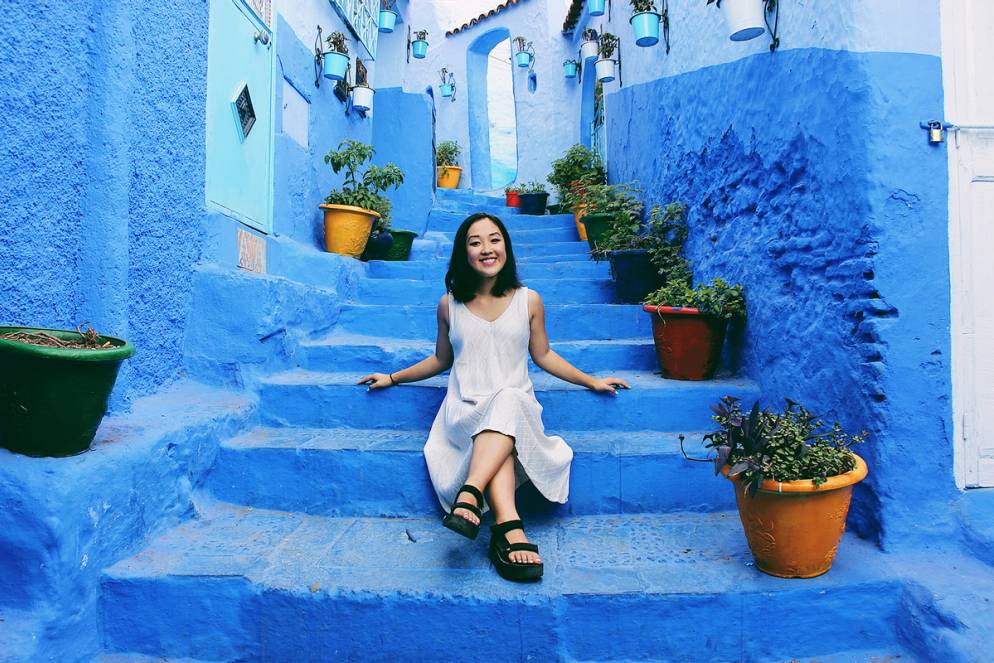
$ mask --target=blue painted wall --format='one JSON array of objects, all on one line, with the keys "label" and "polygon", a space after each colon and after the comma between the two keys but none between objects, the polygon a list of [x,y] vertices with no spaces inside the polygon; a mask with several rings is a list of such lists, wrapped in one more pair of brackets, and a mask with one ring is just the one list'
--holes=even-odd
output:
[{"label": "blue painted wall", "polygon": [[688,249],[699,279],[720,276],[746,284],[749,320],[732,338],[734,364],[761,384],[766,402],[776,406],[789,396],[858,430],[869,429],[872,441],[861,450],[871,465],[870,479],[858,490],[851,522],[862,534],[896,545],[951,530],[953,484],[949,371],[946,152],[929,146],[918,126],[919,117],[942,115],[941,61],[934,56],[805,48],[755,56],[623,88],[606,96],[612,181],[639,180],[648,203],[687,200],[691,233]]}]

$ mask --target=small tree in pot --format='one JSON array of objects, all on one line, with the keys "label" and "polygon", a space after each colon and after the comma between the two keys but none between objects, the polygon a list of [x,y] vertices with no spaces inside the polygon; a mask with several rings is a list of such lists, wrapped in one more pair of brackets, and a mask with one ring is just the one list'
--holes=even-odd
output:
[{"label": "small tree in pot", "polygon": [[775,576],[808,578],[823,574],[831,568],[845,525],[853,485],[864,479],[868,471],[865,463],[851,448],[865,441],[867,433],[847,434],[837,421],[830,427],[801,405],[788,399],[782,413],[761,409],[758,400],[747,414],[742,411],[738,399],[726,396],[712,410],[720,429],[704,436],[705,446],[715,452],[715,473],[722,473],[733,482],[741,521],[758,569]]},{"label": "small tree in pot", "polygon": [[690,280],[674,279],[649,295],[643,310],[652,315],[655,346],[660,368],[664,377],[685,380],[706,380],[712,378],[718,368],[728,322],[734,319],[744,319],[746,314],[744,294],[742,285],[730,285],[720,278],[715,278],[711,284],[691,287]]},{"label": "small tree in pot", "polygon": [[459,180],[461,176],[462,168],[458,165],[461,152],[461,147],[457,141],[448,140],[439,144],[436,149],[437,181],[438,188],[458,189]]},{"label": "small tree in pot", "polygon": [[567,203],[573,206],[582,205],[584,211],[581,220],[585,228],[588,243],[593,253],[606,241],[616,224],[640,224],[644,211],[644,206],[639,199],[639,190],[627,183],[610,185],[606,184],[590,184],[585,178],[567,194]]},{"label": "small tree in pot", "polygon": [[374,221],[390,215],[391,203],[381,192],[398,187],[404,182],[404,174],[393,162],[383,166],[368,165],[360,180],[358,170],[372,159],[375,152],[373,146],[350,139],[345,139],[336,150],[332,150],[323,158],[336,174],[345,171],[345,180],[342,187],[331,191],[320,208],[324,210],[325,243],[327,251],[358,258],[364,252]]}]

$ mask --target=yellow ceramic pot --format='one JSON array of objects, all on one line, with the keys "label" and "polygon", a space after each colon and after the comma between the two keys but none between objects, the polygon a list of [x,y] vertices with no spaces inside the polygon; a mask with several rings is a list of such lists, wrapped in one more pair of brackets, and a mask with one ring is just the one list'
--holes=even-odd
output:
[{"label": "yellow ceramic pot", "polygon": [[[743,481],[737,476],[731,479],[734,485],[739,512],[748,542],[758,568],[767,574],[788,578],[809,578],[823,574],[830,569],[845,528],[853,485],[863,480],[867,474],[867,464],[856,455],[856,466],[852,471],[829,478],[819,487],[809,480],[778,482],[770,480],[764,481],[755,496],[746,494]],[[726,478],[729,470],[727,465],[722,470]]]},{"label": "yellow ceramic pot", "polygon": [[462,167],[454,166],[437,166],[437,184],[439,188],[454,189],[458,188],[458,184],[461,176]]},{"label": "yellow ceramic pot", "polygon": [[342,205],[321,204],[319,207],[324,211],[324,228],[326,251],[357,258],[364,252],[374,220],[381,218],[380,214],[374,211],[358,207]]}]

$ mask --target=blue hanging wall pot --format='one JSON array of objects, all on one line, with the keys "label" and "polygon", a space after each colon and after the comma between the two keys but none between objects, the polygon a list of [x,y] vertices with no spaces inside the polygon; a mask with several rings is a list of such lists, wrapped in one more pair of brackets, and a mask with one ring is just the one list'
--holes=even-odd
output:
[{"label": "blue hanging wall pot", "polygon": [[349,62],[349,55],[331,51],[323,54],[323,67],[324,77],[333,80],[343,80],[346,74]]},{"label": "blue hanging wall pot", "polygon": [[440,87],[442,97],[451,97],[453,93],[453,84],[442,84]]},{"label": "blue hanging wall pot", "polygon": [[604,15],[605,11],[606,0],[588,0],[588,12],[590,16],[600,16]]},{"label": "blue hanging wall pot", "polygon": [[520,67],[528,67],[531,63],[531,53],[524,51],[519,51],[516,55],[517,65]]},{"label": "blue hanging wall pot", "polygon": [[395,11],[387,9],[381,9],[379,15],[379,31],[385,33],[391,33],[394,31],[398,15]]},{"label": "blue hanging wall pot", "polygon": [[564,74],[565,78],[571,79],[577,77],[577,63],[573,61],[568,61],[564,63]]},{"label": "blue hanging wall pot", "polygon": [[654,12],[644,12],[633,15],[630,19],[637,45],[641,47],[648,47],[656,45],[659,41],[660,23],[661,16]]},{"label": "blue hanging wall pot", "polygon": [[424,59],[426,56],[429,43],[425,40],[416,40],[412,42],[412,53],[414,58],[419,59]]}]

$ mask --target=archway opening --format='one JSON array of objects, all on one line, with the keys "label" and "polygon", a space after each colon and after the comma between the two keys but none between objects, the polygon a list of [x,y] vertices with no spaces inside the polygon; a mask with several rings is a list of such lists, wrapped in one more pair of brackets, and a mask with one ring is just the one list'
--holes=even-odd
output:
[{"label": "archway opening", "polygon": [[467,64],[471,176],[473,189],[490,190],[500,188],[514,181],[517,175],[517,134],[510,33],[506,28],[497,28],[478,37],[469,47]]}]

